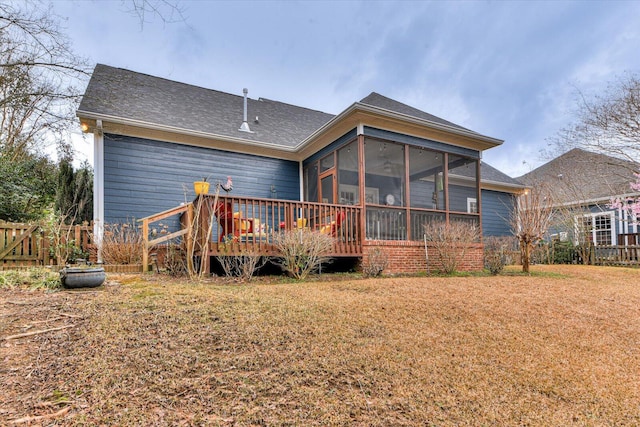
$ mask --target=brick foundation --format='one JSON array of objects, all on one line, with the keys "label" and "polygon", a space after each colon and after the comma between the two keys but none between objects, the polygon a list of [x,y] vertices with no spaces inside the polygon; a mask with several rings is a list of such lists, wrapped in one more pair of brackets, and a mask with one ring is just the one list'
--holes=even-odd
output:
[{"label": "brick foundation", "polygon": [[[368,240],[363,243],[363,253],[362,262],[364,266],[368,263],[369,253],[375,248],[380,248],[386,254],[388,261],[388,265],[383,273],[411,273],[426,272],[431,273],[439,270],[439,266],[437,263],[437,256],[431,247],[428,248],[428,264],[426,259],[425,252],[424,243],[420,242],[406,241],[382,241]],[[459,271],[479,271],[483,269],[483,244],[473,244],[467,250],[465,258],[459,264]]]}]

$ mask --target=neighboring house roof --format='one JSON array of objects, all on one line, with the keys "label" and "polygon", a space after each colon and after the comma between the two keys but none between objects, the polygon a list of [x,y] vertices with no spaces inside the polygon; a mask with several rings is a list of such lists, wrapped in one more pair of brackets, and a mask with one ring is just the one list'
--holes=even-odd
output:
[{"label": "neighboring house roof", "polygon": [[484,188],[496,187],[503,187],[512,188],[518,190],[522,190],[527,187],[527,186],[517,179],[512,178],[483,161],[481,161],[481,180]]},{"label": "neighboring house roof", "polygon": [[542,184],[548,185],[554,195],[554,204],[574,204],[609,200],[611,197],[631,193],[629,183],[636,180],[632,172],[639,170],[640,165],[629,161],[576,148],[567,152],[517,179],[522,182],[533,187]]}]

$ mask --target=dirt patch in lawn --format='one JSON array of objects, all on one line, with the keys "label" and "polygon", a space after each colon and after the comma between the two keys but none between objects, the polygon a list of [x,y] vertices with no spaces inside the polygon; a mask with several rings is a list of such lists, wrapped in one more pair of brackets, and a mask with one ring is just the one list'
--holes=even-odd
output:
[{"label": "dirt patch in lawn", "polygon": [[96,291],[31,292],[17,289],[0,291],[0,424],[66,425],[359,425],[363,426],[412,425],[462,426],[472,425],[640,425],[640,270],[575,266],[535,267],[538,276],[352,279],[306,283],[197,284],[161,277],[110,277],[110,283]]}]

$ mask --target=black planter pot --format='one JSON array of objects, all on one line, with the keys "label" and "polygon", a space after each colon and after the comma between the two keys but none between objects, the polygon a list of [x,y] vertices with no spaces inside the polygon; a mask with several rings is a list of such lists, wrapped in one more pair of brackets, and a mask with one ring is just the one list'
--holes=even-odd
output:
[{"label": "black planter pot", "polygon": [[60,271],[60,276],[63,287],[68,288],[98,287],[104,283],[106,276],[104,269],[100,267],[92,268],[66,267]]}]

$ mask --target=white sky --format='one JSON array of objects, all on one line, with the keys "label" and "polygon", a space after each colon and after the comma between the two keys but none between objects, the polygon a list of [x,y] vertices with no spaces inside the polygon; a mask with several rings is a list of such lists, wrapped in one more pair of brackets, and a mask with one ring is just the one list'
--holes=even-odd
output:
[{"label": "white sky", "polygon": [[[247,86],[250,98],[267,98],[335,114],[374,91],[486,135],[505,140],[503,146],[484,152],[485,161],[515,178],[545,162],[540,153],[558,130],[569,123],[576,105],[576,87],[589,95],[605,89],[608,83],[628,72],[640,72],[640,1],[603,2],[523,1],[350,2],[344,1],[318,2],[236,2],[180,1],[185,20],[166,23],[151,16],[142,27],[137,16],[128,12],[132,0],[118,1],[54,1],[54,12],[65,18],[64,24],[77,53],[96,62],[240,95]],[[91,141],[76,143],[81,152],[91,153]]]}]

